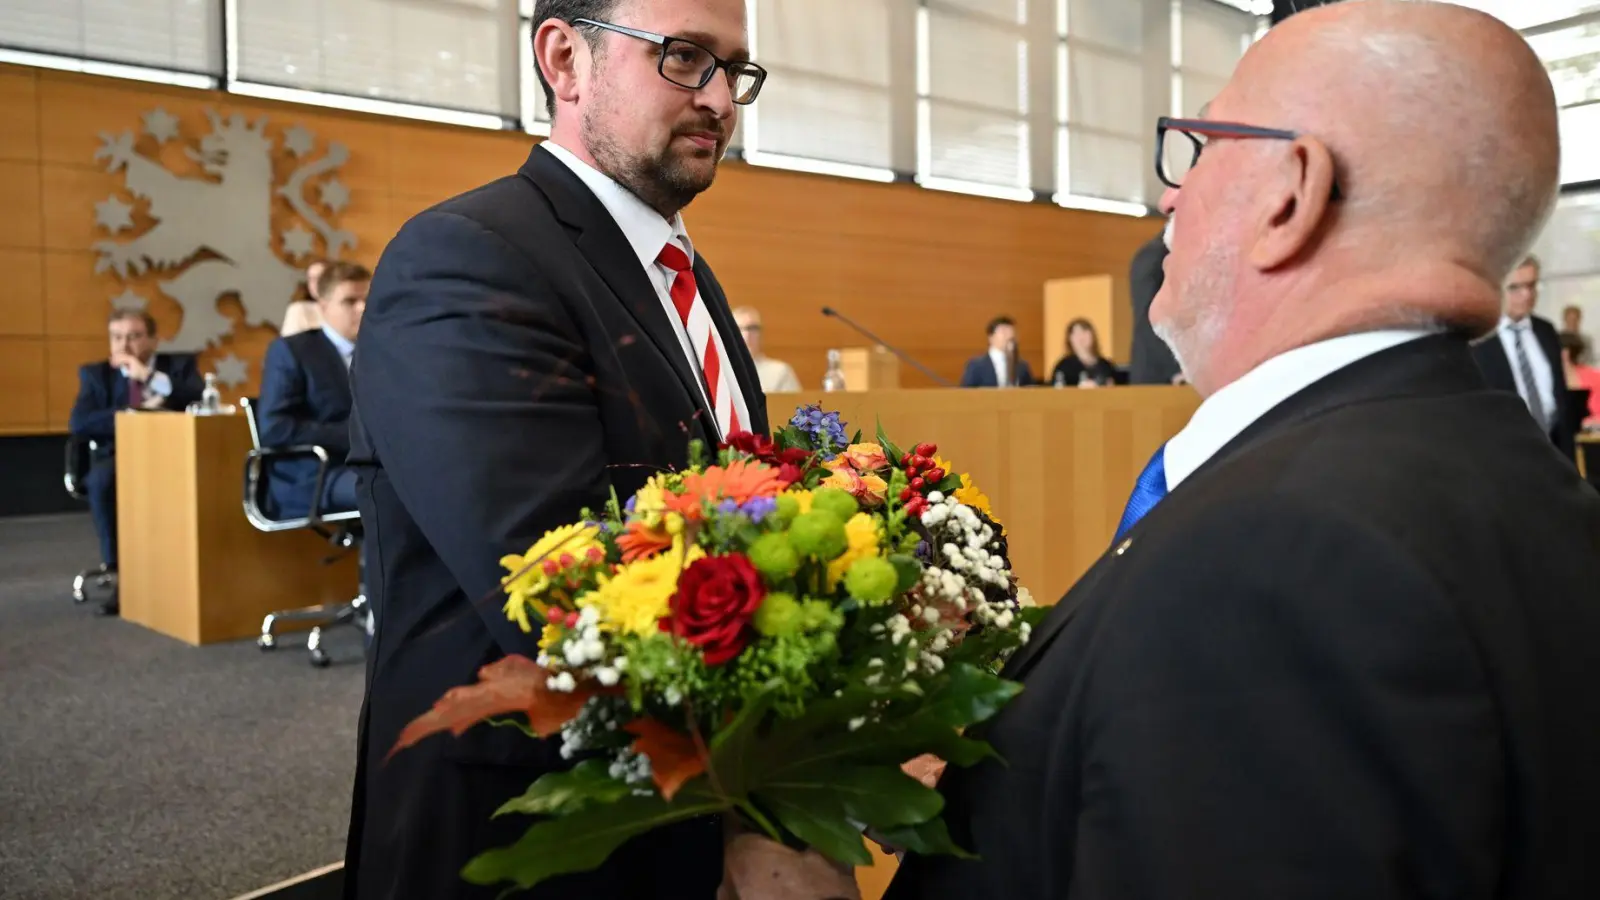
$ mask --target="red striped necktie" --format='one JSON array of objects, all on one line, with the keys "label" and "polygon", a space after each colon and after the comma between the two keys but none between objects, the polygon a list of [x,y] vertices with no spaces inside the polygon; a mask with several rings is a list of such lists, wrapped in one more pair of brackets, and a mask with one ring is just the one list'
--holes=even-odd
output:
[{"label": "red striped necktie", "polygon": [[674,243],[667,243],[657,257],[657,262],[675,273],[670,289],[670,296],[687,333],[705,379],[705,386],[720,432],[724,436],[743,429],[733,400],[734,380],[732,376],[724,377],[723,365],[713,334],[714,326],[699,292],[690,261],[686,253]]}]

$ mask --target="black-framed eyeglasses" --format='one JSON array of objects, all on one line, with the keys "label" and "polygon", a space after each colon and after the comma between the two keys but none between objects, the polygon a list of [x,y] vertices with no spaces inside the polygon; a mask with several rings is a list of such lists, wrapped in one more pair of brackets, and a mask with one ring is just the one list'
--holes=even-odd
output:
[{"label": "black-framed eyeglasses", "polygon": [[746,60],[725,60],[718,57],[707,48],[687,39],[668,36],[585,18],[573,19],[569,24],[596,27],[661,45],[657,71],[671,83],[694,90],[704,89],[719,69],[726,72],[734,104],[745,105],[752,103],[759,93],[767,75],[765,68]]},{"label": "black-framed eyeglasses", "polygon": [[[1156,159],[1156,171],[1159,179],[1170,188],[1181,188],[1184,177],[1198,162],[1208,140],[1213,137],[1237,139],[1295,140],[1303,136],[1300,132],[1212,120],[1160,117],[1157,122]],[[1343,196],[1336,179],[1332,187],[1332,199],[1337,201]]]}]

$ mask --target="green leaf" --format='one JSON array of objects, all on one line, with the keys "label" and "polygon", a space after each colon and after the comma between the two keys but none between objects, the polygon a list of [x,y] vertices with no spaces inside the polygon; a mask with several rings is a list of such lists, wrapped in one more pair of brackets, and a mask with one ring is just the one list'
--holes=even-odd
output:
[{"label": "green leaf", "polygon": [[709,769],[715,777],[714,785],[734,802],[742,802],[748,794],[749,767],[753,765],[759,767],[765,758],[757,744],[759,730],[782,685],[769,683],[755,697],[749,698],[737,716],[713,735],[709,747],[711,755]]},{"label": "green leaf", "polygon": [[804,805],[793,803],[783,799],[772,799],[767,805],[780,824],[802,842],[839,863],[855,866],[871,865],[873,860],[864,843],[860,830],[842,817],[828,812],[819,812]]},{"label": "green leaf", "polygon": [[1020,683],[1007,680],[969,665],[956,665],[945,669],[948,677],[938,680],[916,715],[956,728],[962,728],[991,718],[1023,689]]},{"label": "green leaf", "polygon": [[577,813],[536,823],[513,845],[484,852],[468,862],[460,874],[472,884],[489,885],[509,881],[524,889],[557,875],[590,870],[600,865],[622,842],[664,825],[726,810],[727,804],[711,795],[700,778],[681,790],[671,804],[655,795],[631,795],[617,801],[589,807]]},{"label": "green leaf", "polygon": [[890,828],[920,823],[938,815],[943,810],[943,796],[907,775],[895,764],[876,766],[821,766],[789,772],[782,779],[764,783],[755,795],[758,802],[767,805],[784,805],[803,808],[820,817],[840,818],[874,828]]},{"label": "green leaf", "polygon": [[976,855],[962,848],[954,842],[943,819],[937,817],[921,823],[892,829],[874,829],[873,837],[890,847],[901,849],[922,855],[946,854],[965,859],[977,859]]},{"label": "green leaf", "polygon": [[484,720],[484,723],[494,727],[504,727],[513,728],[534,739],[540,739],[538,735],[532,730],[525,720],[513,718],[491,718]]},{"label": "green leaf", "polygon": [[923,565],[911,555],[903,554],[891,554],[888,558],[890,563],[895,567],[898,578],[895,590],[897,594],[908,591],[920,581],[923,570]]},{"label": "green leaf", "polygon": [[886,456],[897,466],[904,452],[888,438],[881,423],[881,418],[876,421],[876,434],[877,442],[883,449]]},{"label": "green leaf", "polygon": [[494,813],[494,817],[511,814],[566,816],[596,804],[609,804],[628,796],[632,789],[625,783],[608,775],[608,764],[604,760],[592,759],[580,763],[571,770],[547,773],[535,781],[522,796],[509,800]]}]

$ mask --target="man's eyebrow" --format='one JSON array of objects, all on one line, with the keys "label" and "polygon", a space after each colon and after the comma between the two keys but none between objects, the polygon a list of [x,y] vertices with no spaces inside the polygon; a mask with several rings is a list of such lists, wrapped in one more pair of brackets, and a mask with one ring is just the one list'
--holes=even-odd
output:
[{"label": "man's eyebrow", "polygon": [[[712,50],[712,52],[717,53],[718,39],[709,33],[691,30],[669,35],[670,36],[688,40]],[[730,60],[745,61],[750,60],[750,53],[748,49],[742,47],[727,54],[725,58]]]}]

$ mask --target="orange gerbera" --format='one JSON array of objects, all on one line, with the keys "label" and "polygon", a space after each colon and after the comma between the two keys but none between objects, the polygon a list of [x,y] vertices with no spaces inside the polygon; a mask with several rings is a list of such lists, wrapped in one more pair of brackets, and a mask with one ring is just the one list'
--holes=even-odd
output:
[{"label": "orange gerbera", "polygon": [[629,522],[624,533],[618,536],[617,545],[621,552],[621,562],[628,563],[651,556],[672,546],[672,538],[663,522],[654,527],[647,526],[642,520],[634,520]]},{"label": "orange gerbera", "polygon": [[735,460],[725,467],[712,466],[701,472],[691,472],[683,476],[683,491],[678,494],[668,494],[665,499],[669,510],[679,512],[688,517],[698,517],[703,503],[716,505],[728,499],[740,505],[756,497],[774,497],[788,485],[780,478],[778,469],[750,460]]}]

